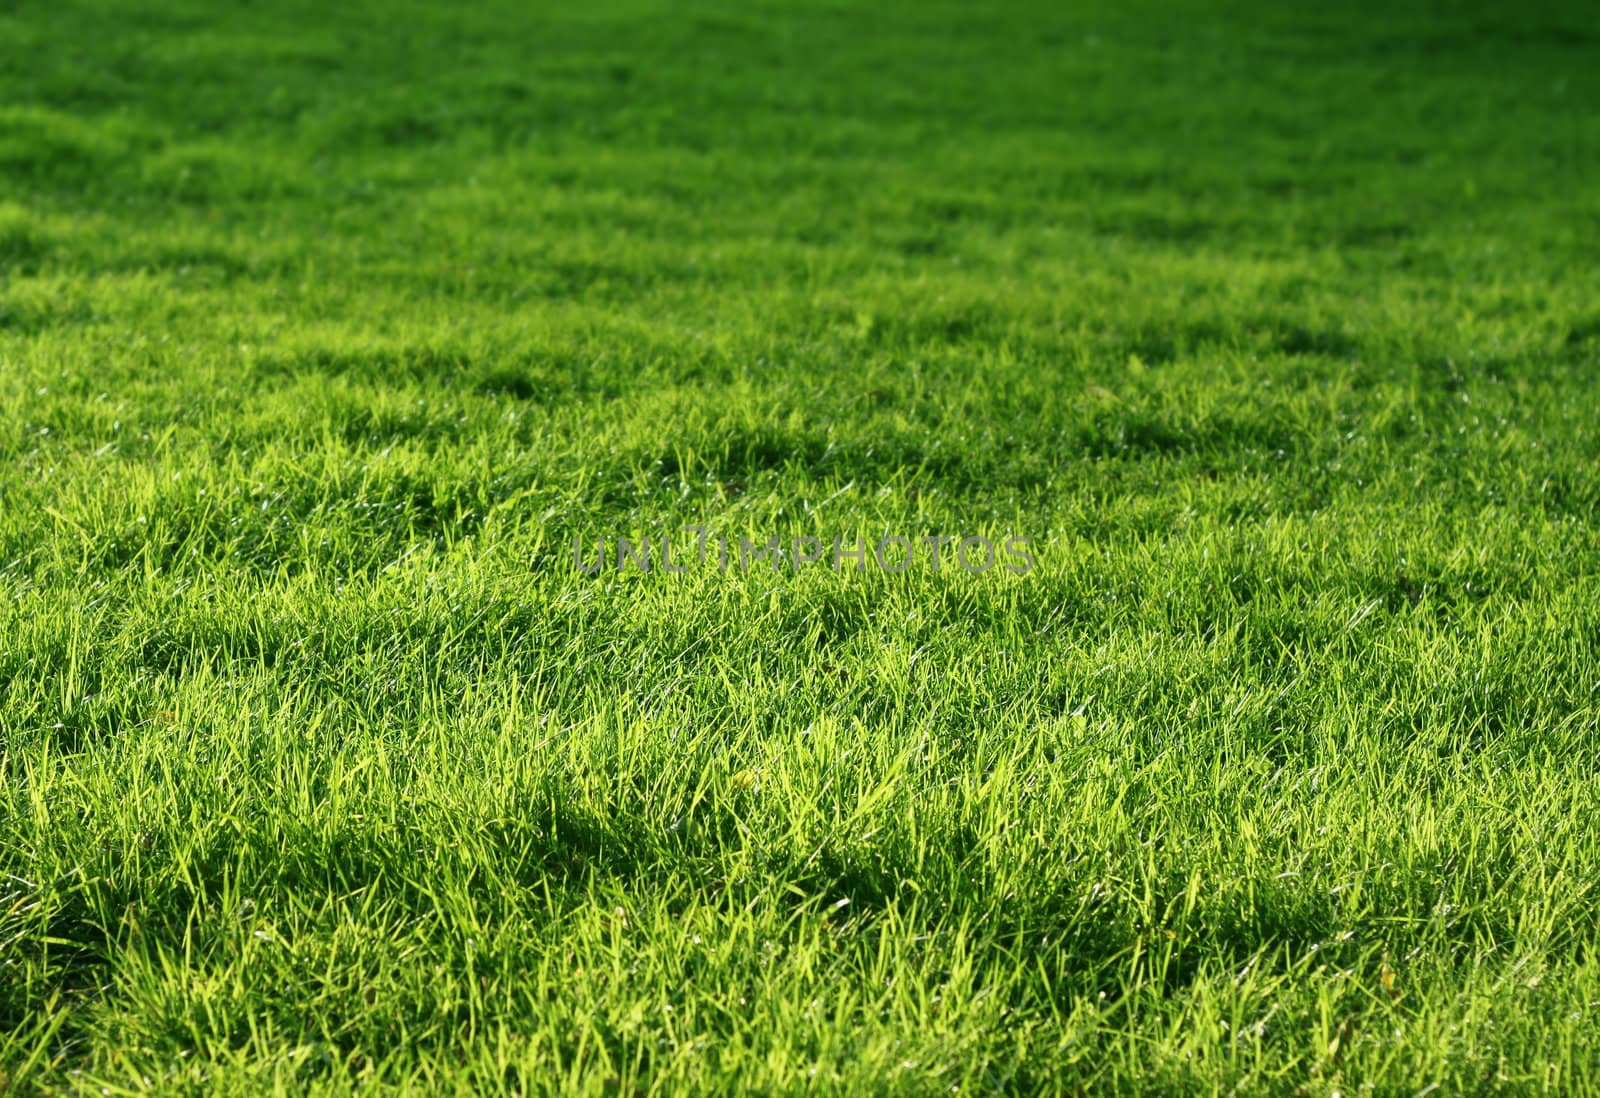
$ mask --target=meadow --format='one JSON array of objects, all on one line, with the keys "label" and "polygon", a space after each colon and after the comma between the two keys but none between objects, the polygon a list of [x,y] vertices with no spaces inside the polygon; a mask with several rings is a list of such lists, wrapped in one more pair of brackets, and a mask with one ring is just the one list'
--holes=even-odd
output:
[{"label": "meadow", "polygon": [[[0,7],[0,1091],[10,1094],[1600,1094],[1600,30],[1582,5],[1374,3],[848,0],[427,4],[66,0]],[[769,567],[583,571],[573,543],[672,536],[691,526],[725,539],[1028,538],[1036,568]]]}]

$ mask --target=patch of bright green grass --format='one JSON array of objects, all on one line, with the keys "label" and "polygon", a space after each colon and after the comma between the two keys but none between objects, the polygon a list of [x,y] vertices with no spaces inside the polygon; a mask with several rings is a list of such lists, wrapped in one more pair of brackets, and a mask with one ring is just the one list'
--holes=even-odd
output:
[{"label": "patch of bright green grass", "polygon": [[[0,1002],[0,1088],[23,1093],[958,1093],[1579,1093],[1599,1089],[1600,729],[1600,311],[1593,251],[1600,231],[1600,36],[1576,4],[1431,12],[1422,5],[809,4],[315,5],[52,4],[0,13]],[[577,572],[572,538],[654,536],[694,523],[726,536],[1029,535],[1036,570]]]}]

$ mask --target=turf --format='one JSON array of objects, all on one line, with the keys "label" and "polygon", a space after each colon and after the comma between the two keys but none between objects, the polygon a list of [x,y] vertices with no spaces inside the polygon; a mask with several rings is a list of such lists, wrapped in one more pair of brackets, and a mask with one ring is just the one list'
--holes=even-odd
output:
[{"label": "turf", "polygon": [[[1600,1091],[1600,538],[1600,96],[1599,35],[1581,5],[1019,3],[605,3],[118,5],[59,0],[0,13],[0,1090],[30,1093],[899,1093],[1571,1094]],[[572,545],[677,534],[692,525],[723,538],[1029,537],[1034,569],[706,562],[675,572],[575,568]]]}]

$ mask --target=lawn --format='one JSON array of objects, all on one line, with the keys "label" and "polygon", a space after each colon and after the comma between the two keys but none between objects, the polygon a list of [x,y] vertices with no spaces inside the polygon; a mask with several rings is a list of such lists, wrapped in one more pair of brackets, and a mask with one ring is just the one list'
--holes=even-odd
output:
[{"label": "lawn", "polygon": [[1600,1093],[1600,120],[1600,30],[1582,5],[1095,0],[440,3],[51,2],[0,7],[0,1092],[34,1094],[1541,1094]]}]

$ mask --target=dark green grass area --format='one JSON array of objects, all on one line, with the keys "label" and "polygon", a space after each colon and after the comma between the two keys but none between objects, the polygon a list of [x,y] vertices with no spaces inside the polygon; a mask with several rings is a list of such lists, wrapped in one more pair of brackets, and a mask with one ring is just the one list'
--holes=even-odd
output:
[{"label": "dark green grass area", "polygon": [[[891,3],[302,4],[46,4],[0,11],[0,1089],[13,1093],[590,1093],[1580,1094],[1600,1089],[1600,196],[1600,25],[1583,5]],[[692,568],[682,575],[577,572],[572,538],[657,536],[694,523],[725,537],[1031,536],[1035,571]]]}]

